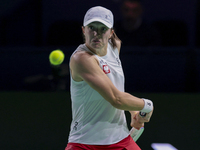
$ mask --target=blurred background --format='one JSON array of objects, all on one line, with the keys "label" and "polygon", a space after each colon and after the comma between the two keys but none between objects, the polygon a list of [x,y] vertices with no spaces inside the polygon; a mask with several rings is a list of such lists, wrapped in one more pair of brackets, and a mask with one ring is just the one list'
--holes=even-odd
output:
[{"label": "blurred background", "polygon": [[[148,98],[153,100],[155,106],[155,110],[151,122],[145,125],[145,131],[138,141],[138,145],[144,150],[151,150],[151,143],[169,143],[180,150],[199,150],[200,129],[198,127],[200,111],[200,37],[200,2],[196,0],[150,0],[137,0],[133,1],[113,0],[13,0],[0,0],[0,7],[0,113],[0,150],[9,150],[13,149],[20,150],[63,150],[67,144],[67,141],[71,119],[71,106],[69,90],[69,71],[68,64],[70,56],[79,44],[83,44],[81,29],[84,15],[89,8],[98,5],[103,6],[113,11],[115,24],[114,27],[116,33],[122,41],[122,45],[120,57],[122,62],[126,81],[125,86],[126,90],[136,96]],[[56,49],[61,49],[65,54],[65,59],[63,64],[59,66],[53,66],[49,64],[49,55],[51,51]],[[126,111],[128,126],[130,121],[130,116]]]}]

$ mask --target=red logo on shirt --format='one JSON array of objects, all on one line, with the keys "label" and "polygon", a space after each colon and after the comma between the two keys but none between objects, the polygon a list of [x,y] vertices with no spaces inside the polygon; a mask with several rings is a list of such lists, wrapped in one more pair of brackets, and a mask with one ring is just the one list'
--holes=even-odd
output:
[{"label": "red logo on shirt", "polygon": [[105,74],[111,73],[110,72],[110,70],[108,66],[107,65],[103,65],[103,70]]}]

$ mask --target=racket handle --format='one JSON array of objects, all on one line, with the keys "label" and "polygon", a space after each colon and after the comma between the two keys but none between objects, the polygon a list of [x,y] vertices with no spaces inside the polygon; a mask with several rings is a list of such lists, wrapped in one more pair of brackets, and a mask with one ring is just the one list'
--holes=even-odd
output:
[{"label": "racket handle", "polygon": [[142,127],[138,130],[133,127],[132,128],[129,133],[133,140],[136,142],[143,132],[144,131],[144,127]]}]

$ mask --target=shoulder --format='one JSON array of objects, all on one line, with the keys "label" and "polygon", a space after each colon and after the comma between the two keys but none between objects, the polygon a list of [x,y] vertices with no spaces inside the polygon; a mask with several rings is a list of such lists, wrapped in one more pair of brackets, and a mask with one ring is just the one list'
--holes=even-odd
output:
[{"label": "shoulder", "polygon": [[70,63],[70,70],[72,78],[76,81],[83,81],[87,76],[85,75],[90,74],[91,74],[91,70],[95,70],[93,69],[97,68],[98,64],[99,64],[96,58],[92,53],[85,51],[78,50],[71,56]]},{"label": "shoulder", "polygon": [[99,62],[96,56],[93,54],[89,52],[85,51],[77,51],[77,52],[73,54],[70,60],[70,65],[69,63],[71,75],[74,80],[78,82],[83,80],[88,82],[93,82],[91,78],[95,78],[95,76],[101,75],[103,71],[101,69],[99,65]]},{"label": "shoulder", "polygon": [[80,50],[76,50],[76,52],[72,55],[71,59],[78,61],[80,61],[85,58],[88,58],[93,57],[93,54],[89,52]]},{"label": "shoulder", "polygon": [[70,63],[70,67],[78,67],[78,68],[83,66],[84,65],[89,65],[90,63],[97,62],[97,60],[95,56],[96,55],[94,55],[91,53],[86,51],[78,50],[71,56]]}]

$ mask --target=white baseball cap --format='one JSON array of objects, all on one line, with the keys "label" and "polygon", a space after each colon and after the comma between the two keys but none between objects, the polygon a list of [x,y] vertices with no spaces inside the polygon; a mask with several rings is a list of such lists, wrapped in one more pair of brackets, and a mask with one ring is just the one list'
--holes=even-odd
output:
[{"label": "white baseball cap", "polygon": [[111,11],[105,8],[100,6],[95,6],[97,7],[93,7],[88,10],[85,15],[84,19],[83,26],[87,26],[89,24],[93,22],[100,22],[107,26],[108,28],[112,28],[114,23],[113,15]]}]

